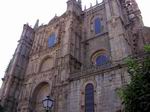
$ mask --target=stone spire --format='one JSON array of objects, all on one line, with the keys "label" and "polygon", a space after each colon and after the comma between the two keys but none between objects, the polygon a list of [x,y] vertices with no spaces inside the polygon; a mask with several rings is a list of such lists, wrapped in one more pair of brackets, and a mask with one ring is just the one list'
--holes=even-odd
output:
[{"label": "stone spire", "polygon": [[39,20],[38,18],[34,26],[34,29],[37,29],[39,26]]},{"label": "stone spire", "polygon": [[98,4],[98,0],[96,0],[96,6]]},{"label": "stone spire", "polygon": [[78,0],[78,3],[81,4],[82,3],[81,0]]},{"label": "stone spire", "polygon": [[58,17],[56,13],[55,14],[55,18]]},{"label": "stone spire", "polygon": [[86,4],[84,7],[84,10],[86,10]]},{"label": "stone spire", "polygon": [[80,0],[78,0],[78,4],[79,4],[81,8],[82,6],[82,1]]},{"label": "stone spire", "polygon": [[90,3],[90,7],[92,7],[92,3]]}]

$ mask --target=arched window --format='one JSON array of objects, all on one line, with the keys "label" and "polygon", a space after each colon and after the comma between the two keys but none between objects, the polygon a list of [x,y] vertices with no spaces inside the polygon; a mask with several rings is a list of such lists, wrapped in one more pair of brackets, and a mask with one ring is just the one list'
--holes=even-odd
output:
[{"label": "arched window", "polygon": [[92,63],[97,66],[100,66],[108,63],[110,59],[109,58],[108,54],[107,54],[106,50],[102,49],[97,51],[92,55],[91,59]]},{"label": "arched window", "polygon": [[96,18],[94,22],[95,35],[96,34],[97,34],[101,32],[101,23],[100,18]]},{"label": "arched window", "polygon": [[53,33],[49,36],[48,41],[48,46],[49,48],[54,46],[56,43],[56,37],[55,33]]},{"label": "arched window", "polygon": [[109,60],[107,56],[103,54],[104,55],[100,55],[96,57],[95,64],[98,66],[106,64],[108,61]]},{"label": "arched window", "polygon": [[94,112],[94,89],[93,84],[90,83],[86,85],[85,90],[85,112]]}]

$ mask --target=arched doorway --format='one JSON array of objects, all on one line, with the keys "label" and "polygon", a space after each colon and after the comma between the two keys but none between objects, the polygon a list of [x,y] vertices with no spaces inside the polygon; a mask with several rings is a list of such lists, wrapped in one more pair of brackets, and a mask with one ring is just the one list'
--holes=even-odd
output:
[{"label": "arched doorway", "polygon": [[44,110],[43,106],[42,101],[45,97],[50,95],[50,91],[49,84],[46,82],[42,82],[44,83],[40,83],[35,89],[32,96],[32,108],[34,111],[35,112],[44,112]]}]

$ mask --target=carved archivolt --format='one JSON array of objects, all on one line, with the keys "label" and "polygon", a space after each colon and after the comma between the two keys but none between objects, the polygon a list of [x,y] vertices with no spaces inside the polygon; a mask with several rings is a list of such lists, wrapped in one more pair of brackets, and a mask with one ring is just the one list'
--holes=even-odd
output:
[{"label": "carved archivolt", "polygon": [[47,71],[53,68],[54,64],[54,61],[52,57],[48,56],[44,58],[41,62],[39,66],[39,72],[42,72]]},{"label": "carved archivolt", "polygon": [[41,82],[41,83],[37,85],[34,89],[33,93],[31,97],[32,97],[32,101],[31,99],[32,103],[31,101],[32,107],[32,111],[40,112],[44,110],[42,103],[42,101],[46,96],[50,96],[50,86],[48,82]]}]

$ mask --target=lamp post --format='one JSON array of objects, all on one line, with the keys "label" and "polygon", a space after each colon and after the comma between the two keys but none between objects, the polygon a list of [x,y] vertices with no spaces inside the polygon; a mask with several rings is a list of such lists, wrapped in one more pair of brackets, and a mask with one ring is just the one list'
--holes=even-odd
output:
[{"label": "lamp post", "polygon": [[45,108],[46,112],[49,112],[51,109],[53,105],[53,100],[49,98],[51,97],[49,96],[46,97],[46,98],[42,100],[43,106]]}]

